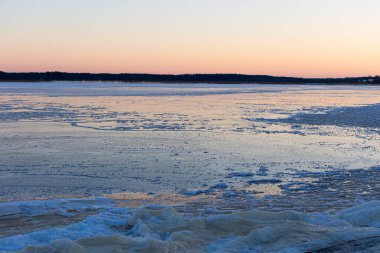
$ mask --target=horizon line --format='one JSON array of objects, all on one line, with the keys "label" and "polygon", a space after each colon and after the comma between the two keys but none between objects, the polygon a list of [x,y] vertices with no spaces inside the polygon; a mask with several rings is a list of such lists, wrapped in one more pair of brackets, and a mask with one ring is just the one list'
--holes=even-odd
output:
[{"label": "horizon line", "polygon": [[375,74],[356,76],[329,77],[313,77],[295,76],[291,76],[271,74],[248,74],[244,73],[224,72],[226,73],[221,72],[217,72],[211,73],[213,72],[205,73],[207,72],[202,73],[198,72],[192,73],[160,73],[138,72],[78,72],[56,71],[57,70],[51,71],[6,71],[0,70],[0,73],[11,74],[29,74],[33,73],[40,74],[52,73],[73,74],[80,74],[103,75],[101,74],[110,75],[148,75],[155,76],[153,75],[160,76],[180,76],[197,75],[201,76],[202,75],[215,76],[219,75],[242,76],[251,76],[272,77],[285,78],[308,79],[336,79],[359,78],[379,78],[380,74]]}]

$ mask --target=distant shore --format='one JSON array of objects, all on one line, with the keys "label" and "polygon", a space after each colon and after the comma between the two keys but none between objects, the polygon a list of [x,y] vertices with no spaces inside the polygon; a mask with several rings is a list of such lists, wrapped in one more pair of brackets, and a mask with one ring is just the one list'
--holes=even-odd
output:
[{"label": "distant shore", "polygon": [[291,77],[260,75],[228,74],[182,74],[178,75],[166,74],[144,74],[124,73],[120,74],[100,73],[78,73],[56,72],[25,72],[21,73],[9,72],[4,72],[0,71],[0,82],[26,82],[61,81],[106,81],[129,82],[144,82],[167,83],[216,83],[220,84],[224,83],[233,84],[315,84],[332,84],[336,85],[341,84],[379,85],[380,83],[380,76],[353,77],[337,78],[309,78]]}]

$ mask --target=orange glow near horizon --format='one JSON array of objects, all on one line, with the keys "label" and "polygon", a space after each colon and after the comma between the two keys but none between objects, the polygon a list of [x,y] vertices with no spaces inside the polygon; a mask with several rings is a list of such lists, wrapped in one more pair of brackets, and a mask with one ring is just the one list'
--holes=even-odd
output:
[{"label": "orange glow near horizon", "polygon": [[283,76],[320,77],[366,76],[380,74],[380,33],[376,32],[380,23],[380,1],[367,0],[359,1],[322,0],[316,1],[284,0],[280,3],[274,0],[261,1],[227,0],[196,0],[191,3],[175,0],[152,1],[142,0],[138,2],[114,0],[107,1],[69,0],[60,3],[46,0],[0,0],[0,29],[2,33],[0,43],[0,70],[9,72],[54,71],[104,73],[154,73],[171,74],[194,73],[227,73],[260,74]]}]

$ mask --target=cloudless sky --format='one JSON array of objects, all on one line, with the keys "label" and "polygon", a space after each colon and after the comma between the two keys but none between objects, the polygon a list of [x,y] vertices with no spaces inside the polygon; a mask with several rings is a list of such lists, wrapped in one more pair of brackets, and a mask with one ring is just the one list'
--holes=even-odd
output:
[{"label": "cloudless sky", "polygon": [[91,72],[188,73],[235,73],[325,77],[340,76],[356,76],[380,74],[380,0],[0,0],[0,71],[52,71]]}]

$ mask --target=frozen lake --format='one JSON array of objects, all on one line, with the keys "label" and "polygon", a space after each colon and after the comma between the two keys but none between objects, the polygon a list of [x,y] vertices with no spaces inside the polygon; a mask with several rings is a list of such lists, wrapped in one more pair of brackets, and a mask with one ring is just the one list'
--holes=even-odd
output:
[{"label": "frozen lake", "polygon": [[[327,247],[340,247],[339,243],[365,238],[375,245],[380,234],[380,167],[380,86],[276,85],[206,84],[143,84],[92,82],[50,82],[46,83],[0,83],[0,202],[0,246],[7,252],[24,249],[29,252],[31,245],[45,247],[47,251],[55,240],[69,239],[73,241],[89,237],[120,235],[121,228],[111,230],[110,226],[125,226],[123,220],[131,221],[133,215],[154,216],[176,221],[178,226],[193,226],[194,219],[204,219],[222,223],[237,217],[247,223],[259,216],[261,227],[275,220],[282,222],[270,225],[274,229],[273,235],[285,227],[288,220],[295,222],[301,220],[309,223],[293,233],[306,233],[308,238],[287,239],[288,245],[257,242],[245,243],[224,239],[233,235],[243,235],[245,231],[234,231],[202,241],[174,241],[179,244],[197,245],[195,252],[220,252],[231,244],[245,252],[274,251],[288,246],[296,252]],[[90,233],[67,237],[72,232],[57,231],[57,227],[76,225],[90,229],[93,224],[87,219],[99,219],[99,214],[103,221],[112,220],[97,227],[99,234]],[[219,225],[213,224],[199,229],[189,229],[197,237],[217,230]],[[40,241],[30,234],[55,228],[52,238]],[[355,220],[355,213],[367,213],[372,210],[370,221],[359,223]],[[330,233],[319,238],[316,231],[317,217],[322,217],[319,226]],[[342,225],[350,233],[337,234],[329,228]],[[153,230],[163,225],[147,223],[155,234],[170,232]],[[139,208],[138,212],[154,212],[147,214],[131,214],[135,208],[150,205],[150,209]],[[138,242],[127,241],[121,244],[140,249]],[[153,235],[134,231],[132,236],[148,238]],[[91,252],[91,243],[85,241],[80,247]],[[50,210],[60,210],[61,220],[54,216]],[[13,240],[21,238],[26,243],[17,245]],[[176,209],[159,209],[159,205],[171,206]],[[260,212],[239,216],[241,211]],[[179,245],[174,246],[168,242],[169,249],[181,249]],[[64,204],[57,204],[54,199],[63,199]],[[29,218],[36,226],[21,220]],[[74,242],[72,250],[80,252]],[[160,252],[160,246],[150,248]],[[14,219],[21,224],[15,228]],[[357,247],[370,244],[366,241]],[[310,217],[301,216],[306,211]],[[129,228],[136,228],[132,221]],[[358,209],[347,209],[359,205]]]}]

